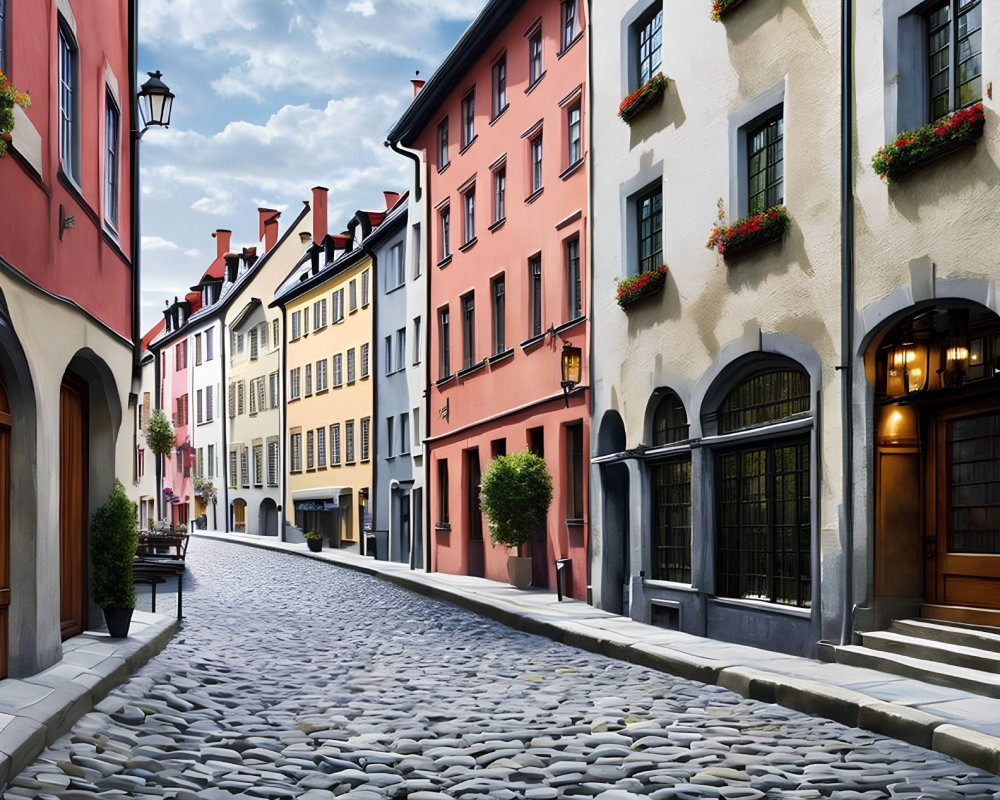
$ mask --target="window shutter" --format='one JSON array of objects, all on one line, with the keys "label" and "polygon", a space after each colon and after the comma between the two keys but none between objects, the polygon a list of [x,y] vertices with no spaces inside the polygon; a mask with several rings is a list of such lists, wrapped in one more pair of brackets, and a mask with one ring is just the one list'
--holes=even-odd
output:
[{"label": "window shutter", "polygon": [[229,397],[228,401],[229,407],[229,417],[233,419],[236,415],[236,384],[232,382],[229,385]]}]

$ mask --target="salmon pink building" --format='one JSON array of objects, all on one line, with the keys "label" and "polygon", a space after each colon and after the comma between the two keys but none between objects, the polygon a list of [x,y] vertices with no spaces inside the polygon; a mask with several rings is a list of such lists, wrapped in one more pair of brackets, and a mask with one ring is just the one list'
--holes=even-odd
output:
[{"label": "salmon pink building", "polygon": [[[426,166],[424,239],[429,273],[427,310],[429,407],[425,441],[428,488],[428,546],[433,570],[507,581],[507,548],[492,546],[479,503],[480,477],[493,457],[527,447],[544,457],[554,480],[554,497],[545,527],[530,544],[534,586],[555,588],[556,561],[564,558],[565,591],[581,599],[587,595],[587,471],[584,467],[589,437],[587,240],[588,203],[586,113],[587,49],[583,3],[578,0],[490,0],[390,132],[389,144],[420,152]],[[560,367],[564,346],[582,355],[582,376],[564,392]]]}]

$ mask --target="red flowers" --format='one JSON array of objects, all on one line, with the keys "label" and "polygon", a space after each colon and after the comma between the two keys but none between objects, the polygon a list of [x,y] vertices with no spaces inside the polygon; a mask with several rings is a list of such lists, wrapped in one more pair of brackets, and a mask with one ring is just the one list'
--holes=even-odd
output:
[{"label": "red flowers", "polygon": [[669,83],[662,73],[656,73],[647,82],[624,98],[619,106],[618,115],[626,124],[630,124],[632,119],[661,95]]},{"label": "red flowers", "polygon": [[776,206],[739,220],[728,226],[717,225],[713,227],[706,248],[716,249],[719,254],[733,253],[737,250],[780,237],[785,233],[791,222],[784,207]]},{"label": "red flowers", "polygon": [[[26,108],[30,106],[30,98],[27,93],[18,91],[15,87],[0,70],[0,134],[6,134],[12,132],[14,125],[14,118],[12,110],[15,105]],[[6,153],[7,142],[0,137],[0,158]]]},{"label": "red flowers", "polygon": [[646,271],[619,281],[616,295],[616,299],[620,307],[625,308],[642,298],[656,293],[662,290],[668,269],[665,265],[654,270]]}]

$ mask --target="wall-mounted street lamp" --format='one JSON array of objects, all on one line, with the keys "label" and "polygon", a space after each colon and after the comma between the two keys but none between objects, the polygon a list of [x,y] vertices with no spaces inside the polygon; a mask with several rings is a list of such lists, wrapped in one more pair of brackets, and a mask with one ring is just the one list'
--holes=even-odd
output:
[{"label": "wall-mounted street lamp", "polygon": [[159,70],[147,73],[150,78],[142,85],[138,94],[139,108],[144,127],[136,135],[136,139],[141,138],[145,131],[154,126],[169,127],[173,101],[175,96],[161,79],[162,73]]},{"label": "wall-mounted street lamp", "polygon": [[569,408],[569,394],[576,385],[580,383],[581,378],[582,358],[581,349],[572,345],[569,341],[564,341],[561,353],[561,386],[563,390],[566,407]]}]

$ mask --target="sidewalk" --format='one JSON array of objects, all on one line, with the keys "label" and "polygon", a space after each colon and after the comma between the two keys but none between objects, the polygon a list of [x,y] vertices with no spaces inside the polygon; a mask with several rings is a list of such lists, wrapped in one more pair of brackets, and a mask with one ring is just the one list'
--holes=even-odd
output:
[{"label": "sidewalk", "polygon": [[63,642],[63,658],[53,666],[31,677],[0,679],[0,787],[5,787],[9,779],[27,766],[50,744],[69,730],[78,719],[88,712],[107,694],[164,647],[176,628],[177,622],[169,615],[153,614],[136,609],[133,614],[128,638],[111,640],[106,631],[88,631]]},{"label": "sidewalk", "polygon": [[548,637],[565,644],[706,683],[720,685],[749,698],[769,702],[871,731],[950,755],[976,767],[1000,774],[1000,700],[862,668],[795,657],[757,648],[726,643],[646,625],[595,608],[576,600],[557,601],[556,594],[537,590],[521,590],[486,579],[410,570],[407,566],[328,549],[312,554],[304,543],[294,544],[252,535],[198,531],[191,535],[293,553],[375,575],[405,587],[458,605],[516,628]]}]

